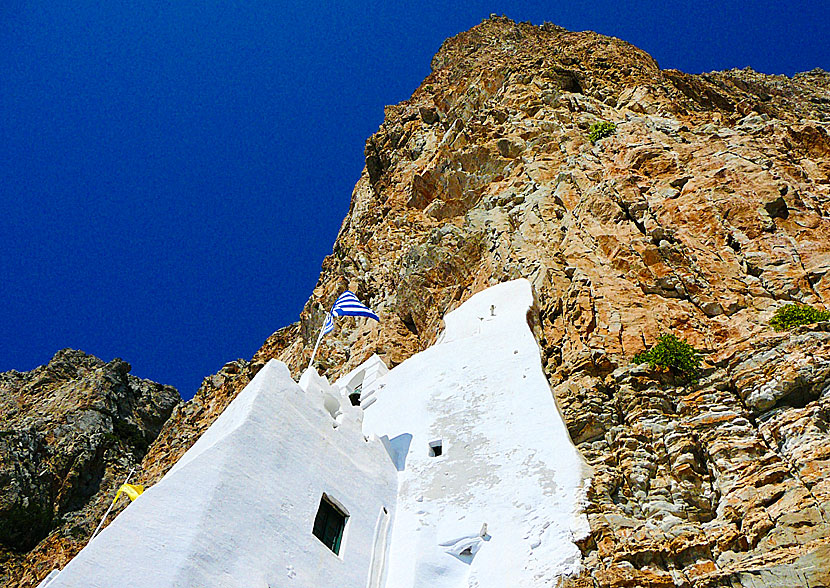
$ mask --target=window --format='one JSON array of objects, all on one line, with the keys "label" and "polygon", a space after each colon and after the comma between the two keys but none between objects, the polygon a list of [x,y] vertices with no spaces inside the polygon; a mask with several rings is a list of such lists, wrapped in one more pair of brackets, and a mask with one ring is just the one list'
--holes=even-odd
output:
[{"label": "window", "polygon": [[313,528],[313,534],[331,550],[336,554],[339,554],[340,547],[346,522],[348,515],[340,508],[324,493],[322,497],[314,523]]},{"label": "window", "polygon": [[442,440],[437,440],[429,443],[429,457],[438,457],[442,455],[443,451],[442,444]]},{"label": "window", "polygon": [[360,399],[362,392],[362,383],[357,386],[354,389],[348,396],[350,401],[353,406],[360,406]]}]

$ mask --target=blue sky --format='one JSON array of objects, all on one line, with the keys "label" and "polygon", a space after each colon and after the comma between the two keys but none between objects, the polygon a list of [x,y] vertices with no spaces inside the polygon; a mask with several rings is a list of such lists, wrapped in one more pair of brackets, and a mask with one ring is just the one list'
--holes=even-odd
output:
[{"label": "blue sky", "polygon": [[0,5],[0,371],[33,369],[64,347],[79,348],[108,360],[119,356],[133,364],[133,374],[176,386],[185,398],[191,397],[202,380],[232,358],[250,358],[269,334],[298,318],[348,207],[351,190],[363,166],[363,143],[382,121],[384,106],[406,99],[429,72],[429,62],[443,40],[496,13],[536,24],[549,21],[573,30],[593,30],[625,39],[651,53],[661,65],[694,73],[749,65],[762,72],[789,74],[818,67],[830,69],[830,3],[820,2],[570,2],[344,2],[331,5],[274,1],[164,1],[6,0]]}]

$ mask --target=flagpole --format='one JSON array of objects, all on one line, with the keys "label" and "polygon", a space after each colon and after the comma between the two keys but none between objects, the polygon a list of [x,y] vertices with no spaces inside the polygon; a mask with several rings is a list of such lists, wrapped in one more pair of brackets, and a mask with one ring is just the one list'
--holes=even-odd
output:
[{"label": "flagpole", "polygon": [[[93,534],[88,543],[92,541],[97,534],[98,534],[108,515],[111,511],[115,504],[115,500],[113,500]],[[134,466],[129,473],[124,483],[127,484],[135,470]]]},{"label": "flagpole", "polygon": [[326,323],[324,318],[323,324],[321,327],[313,352],[308,365],[309,370],[312,366],[313,361],[323,336],[323,332]]}]

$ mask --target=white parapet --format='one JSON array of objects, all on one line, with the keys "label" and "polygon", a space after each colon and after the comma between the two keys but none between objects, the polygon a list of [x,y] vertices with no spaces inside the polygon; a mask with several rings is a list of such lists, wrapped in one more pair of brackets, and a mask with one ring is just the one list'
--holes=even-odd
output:
[{"label": "white parapet", "polygon": [[[372,582],[377,586],[385,558],[389,521],[393,519],[397,487],[396,470],[379,440],[365,438],[360,428],[358,407],[345,406],[320,377],[308,393],[293,382],[285,365],[272,359],[162,480],[131,504],[50,583],[48,588],[176,587],[312,588],[331,587],[364,588]],[[324,492],[329,502],[348,515],[337,555],[311,532]]]},{"label": "white parapet", "polygon": [[388,565],[388,588],[506,588],[556,586],[558,578],[579,571],[582,557],[574,541],[588,534],[588,522],[581,509],[590,473],[571,441],[542,369],[539,349],[526,320],[534,301],[531,286],[525,279],[498,285],[478,294],[445,317],[446,329],[439,343],[399,365],[375,383],[377,400],[365,410],[363,431],[382,437],[398,468],[399,492]]}]

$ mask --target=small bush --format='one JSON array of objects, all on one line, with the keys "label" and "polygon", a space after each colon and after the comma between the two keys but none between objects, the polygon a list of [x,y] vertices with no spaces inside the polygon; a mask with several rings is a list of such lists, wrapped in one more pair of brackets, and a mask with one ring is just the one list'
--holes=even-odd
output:
[{"label": "small bush", "polygon": [[668,370],[677,375],[693,380],[698,377],[700,370],[700,361],[699,351],[685,341],[678,338],[672,334],[660,334],[657,343],[648,350],[637,354],[633,359],[633,363],[648,363],[652,369],[659,368]]},{"label": "small bush", "polygon": [[830,320],[830,311],[819,309],[809,305],[795,303],[797,304],[788,304],[777,309],[769,323],[775,331],[789,330],[802,325],[810,324],[822,321]]},{"label": "small bush", "polygon": [[589,129],[589,138],[592,143],[609,136],[615,133],[616,129],[616,125],[611,122],[604,121],[602,122],[592,124]]}]

